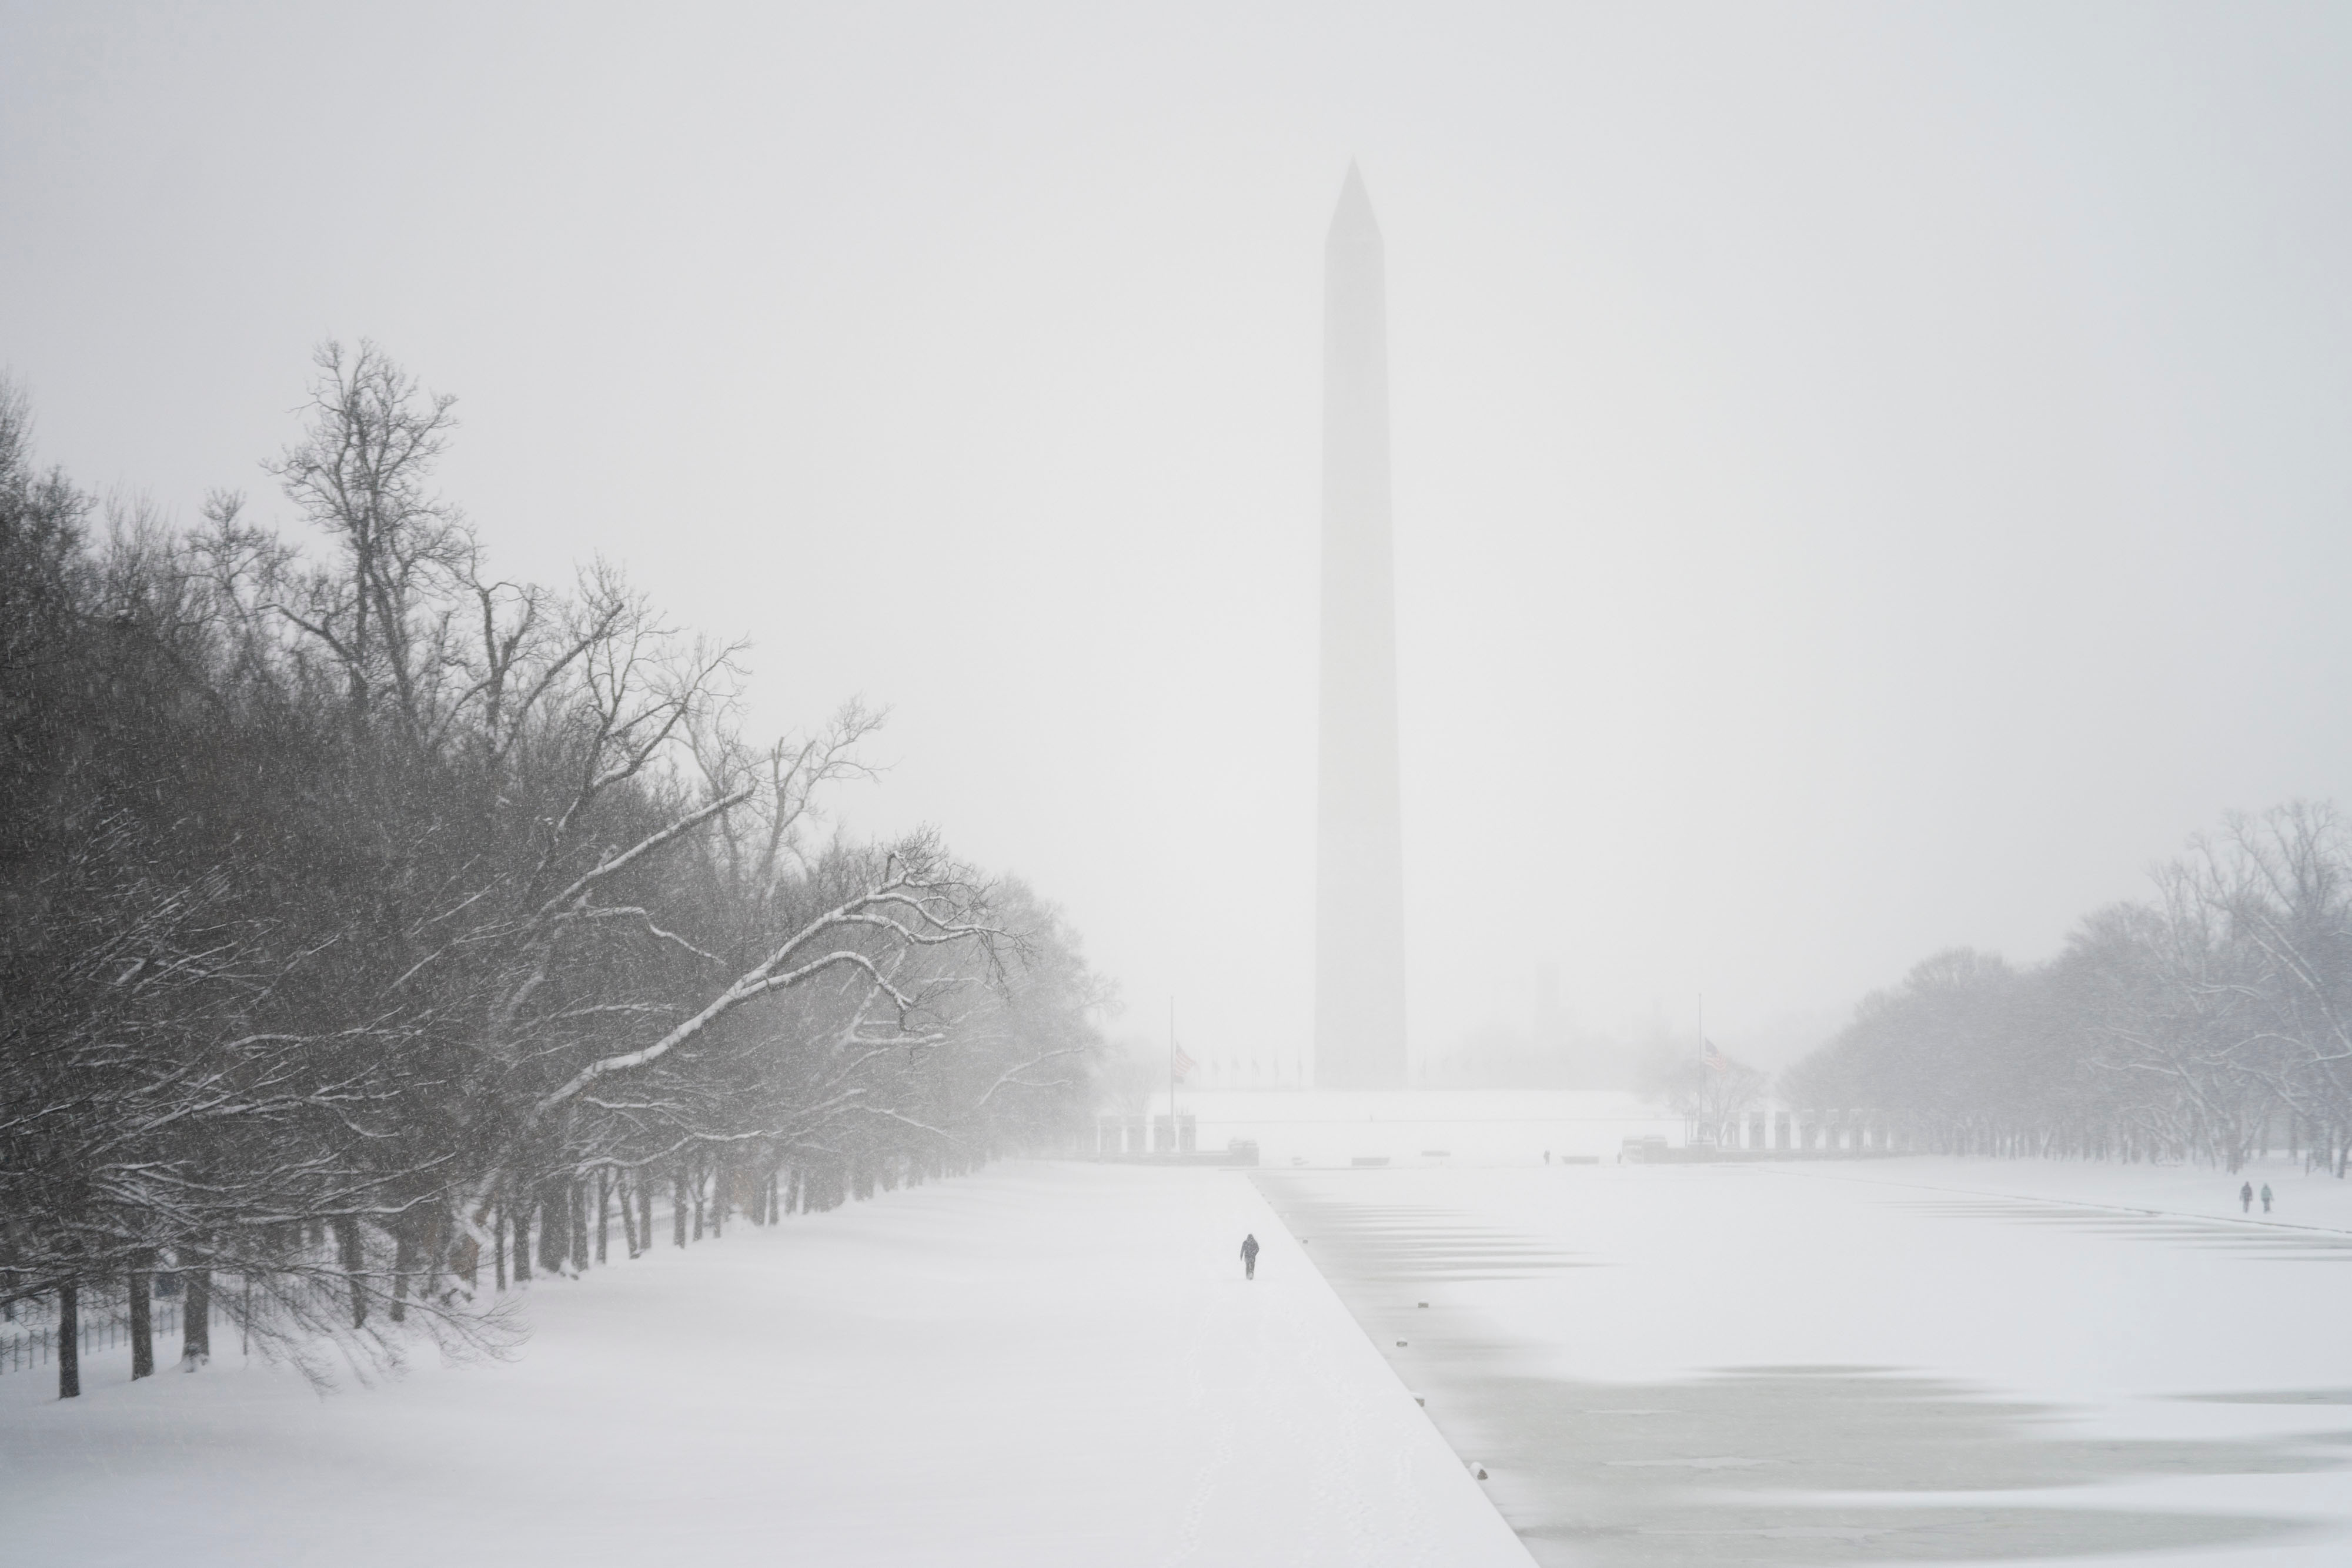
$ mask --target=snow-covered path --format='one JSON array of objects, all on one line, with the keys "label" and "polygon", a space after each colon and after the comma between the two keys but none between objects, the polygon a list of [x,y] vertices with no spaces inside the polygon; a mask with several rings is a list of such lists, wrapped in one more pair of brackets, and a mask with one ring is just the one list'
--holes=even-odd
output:
[{"label": "snow-covered path", "polygon": [[[1246,1180],[1215,1172],[1038,1165],[1012,1166],[650,1257],[531,1290],[534,1335],[514,1364],[415,1371],[400,1381],[317,1396],[291,1374],[239,1365],[234,1349],[204,1373],[129,1383],[125,1352],[92,1358],[81,1400],[59,1403],[42,1375],[0,1376],[0,1560],[25,1563],[292,1565],[695,1563],[953,1564],[1256,1563],[1525,1568],[1527,1553]],[[1244,1283],[1234,1250],[1250,1229],[1266,1245],[1255,1284]]]}]

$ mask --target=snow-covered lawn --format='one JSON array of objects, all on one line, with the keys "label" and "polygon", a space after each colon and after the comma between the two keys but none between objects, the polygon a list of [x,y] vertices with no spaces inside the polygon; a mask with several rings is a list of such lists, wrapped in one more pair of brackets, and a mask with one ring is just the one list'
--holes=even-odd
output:
[{"label": "snow-covered lawn", "polygon": [[[43,1374],[0,1376],[0,1562],[31,1564],[450,1565],[1015,1564],[1526,1564],[1525,1550],[1244,1177],[1213,1171],[1030,1165],[919,1188],[595,1271],[582,1281],[541,1281],[528,1294],[534,1335],[512,1364],[413,1370],[404,1379],[318,1396],[291,1374],[238,1363],[234,1339],[208,1370],[129,1383],[126,1351],[92,1357],[80,1400],[60,1403]],[[1266,1245],[1255,1284],[1244,1284],[1234,1250],[1250,1229]]]}]

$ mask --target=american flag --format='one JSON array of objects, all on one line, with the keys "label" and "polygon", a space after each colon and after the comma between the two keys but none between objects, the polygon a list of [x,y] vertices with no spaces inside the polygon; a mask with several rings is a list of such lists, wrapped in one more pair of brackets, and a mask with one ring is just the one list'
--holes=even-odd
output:
[{"label": "american flag", "polygon": [[1172,1048],[1172,1065],[1174,1075],[1180,1082],[1188,1077],[1197,1065],[1182,1050],[1180,1045]]},{"label": "american flag", "polygon": [[1728,1061],[1710,1040],[1703,1040],[1702,1060],[1705,1066],[1710,1070],[1718,1072],[1727,1071],[1729,1065]]}]

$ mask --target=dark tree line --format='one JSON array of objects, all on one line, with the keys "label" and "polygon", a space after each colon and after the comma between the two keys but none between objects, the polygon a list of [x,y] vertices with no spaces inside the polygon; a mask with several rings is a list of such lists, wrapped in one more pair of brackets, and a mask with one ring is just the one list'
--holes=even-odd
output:
[{"label": "dark tree line", "polygon": [[2352,1157],[2352,840],[2331,805],[2301,803],[2238,820],[2155,873],[2153,896],[2088,915],[2050,962],[2023,967],[1965,948],[1927,958],[1898,985],[1867,998],[1838,1037],[1786,1074],[1783,1090],[1797,1104],[1884,1112],[1920,1147],[1946,1152],[2210,1161],[2233,1170],[2252,1155],[2281,1145],[2343,1176]]},{"label": "dark tree line", "polygon": [[877,720],[853,706],[811,734],[756,740],[740,727],[739,649],[686,635],[601,565],[565,594],[496,578],[471,528],[431,489],[451,412],[372,346],[322,349],[305,431],[270,471],[310,529],[296,543],[248,524],[240,497],[215,494],[195,529],[177,532],[134,510],[107,518],[61,475],[34,466],[22,401],[0,402],[0,1304],[40,1296],[68,1319],[93,1291],[129,1303],[138,1370],[152,1367],[145,1303],[159,1271],[185,1289],[184,1356],[200,1364],[214,1318],[317,1371],[333,1351],[362,1369],[394,1363],[415,1333],[457,1350],[499,1343],[499,1289],[522,1279],[652,1247],[658,1198],[677,1242],[951,1171],[1056,1136],[1085,1113],[1097,987],[1053,912],[1016,883],[980,879],[930,833],[857,844],[817,833],[814,805],[828,785],[866,773],[858,747]]}]

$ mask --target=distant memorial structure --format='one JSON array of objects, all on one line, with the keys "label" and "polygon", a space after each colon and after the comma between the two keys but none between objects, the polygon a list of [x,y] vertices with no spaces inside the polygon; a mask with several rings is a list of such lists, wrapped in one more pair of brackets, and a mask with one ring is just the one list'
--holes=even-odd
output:
[{"label": "distant memorial structure", "polygon": [[[1646,1158],[1687,1138],[1684,1119],[1631,1092],[1555,1088],[1412,1088],[1410,1080],[1404,1014],[1404,943],[1382,240],[1360,174],[1351,166],[1328,235],[1326,280],[1316,1006],[1311,1088],[1259,1082],[1176,1087],[1174,1067],[1157,1092],[1108,1099],[1080,1151],[1099,1159],[1192,1161],[1324,1168],[1547,1166]],[[1538,992],[1538,1035],[1564,1028],[1554,981]]]},{"label": "distant memorial structure", "polygon": [[1320,613],[1318,837],[1314,1083],[1321,1090],[1403,1090],[1408,1083],[1404,1004],[1404,945],[1382,239],[1360,174],[1351,163],[1327,239]]}]

